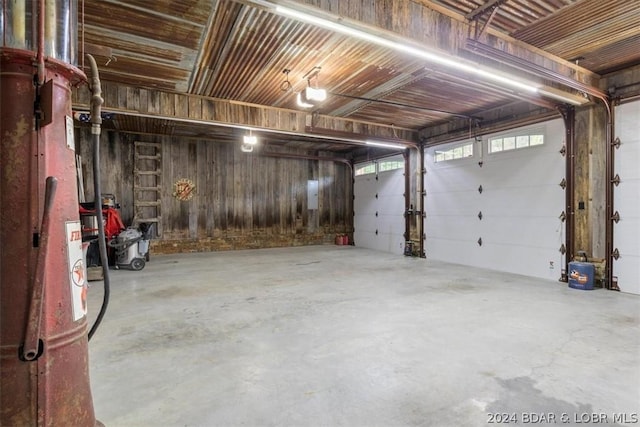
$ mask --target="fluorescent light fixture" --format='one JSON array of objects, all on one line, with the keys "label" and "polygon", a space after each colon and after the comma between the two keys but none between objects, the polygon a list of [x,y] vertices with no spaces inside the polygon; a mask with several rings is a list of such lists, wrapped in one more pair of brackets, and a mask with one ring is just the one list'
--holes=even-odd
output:
[{"label": "fluorescent light fixture", "polygon": [[243,139],[244,144],[249,145],[256,145],[257,143],[257,137],[254,135],[245,135],[244,134]]},{"label": "fluorescent light fixture", "polygon": [[367,41],[402,52],[427,61],[478,76],[486,80],[495,82],[507,87],[518,89],[533,94],[537,94],[545,96],[574,105],[583,105],[587,100],[574,99],[567,96],[566,92],[558,91],[551,91],[537,83],[523,81],[491,69],[483,68],[477,64],[461,61],[448,55],[440,54],[401,43],[338,23],[281,6],[275,5],[276,13],[323,28]]},{"label": "fluorescent light fixture", "polygon": [[553,88],[546,88],[544,89],[540,89],[539,92],[542,95],[570,104],[575,106],[579,106],[587,102],[588,100],[580,97],[576,95],[575,98],[568,97],[573,94],[560,91]]},{"label": "fluorescent light fixture", "polygon": [[253,151],[254,146],[250,144],[243,143],[241,146],[241,151],[247,153],[249,153]]},{"label": "fluorescent light fixture", "polygon": [[303,108],[311,108],[315,105],[309,103],[304,100],[301,93],[299,92],[297,95],[296,99],[297,105]]},{"label": "fluorescent light fixture", "polygon": [[394,143],[388,143],[373,141],[369,140],[365,141],[366,145],[379,147],[385,148],[398,149],[406,149],[407,147],[403,145]]},{"label": "fluorescent light fixture", "polygon": [[347,35],[352,36],[386,47],[409,54],[415,57],[424,59],[430,62],[442,65],[454,69],[479,76],[485,79],[532,93],[537,93],[540,86],[536,84],[523,82],[501,74],[495,70],[486,70],[481,68],[476,64],[462,62],[454,58],[397,42],[372,34],[324,19],[284,7],[276,5],[275,9],[277,13],[330,30]]}]

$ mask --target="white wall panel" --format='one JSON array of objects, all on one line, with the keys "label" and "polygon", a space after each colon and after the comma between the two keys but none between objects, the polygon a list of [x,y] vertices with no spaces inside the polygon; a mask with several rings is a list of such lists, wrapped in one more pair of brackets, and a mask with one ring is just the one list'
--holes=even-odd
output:
[{"label": "white wall panel", "polygon": [[357,176],[354,185],[354,209],[355,213],[354,222],[354,241],[356,246],[387,252],[399,254],[403,253],[405,240],[404,235],[405,228],[404,215],[404,169],[396,169],[396,170],[380,172],[378,178],[373,174]]},{"label": "white wall panel", "polygon": [[614,209],[620,213],[620,221],[614,225],[614,246],[620,253],[620,258],[613,263],[613,275],[618,277],[618,285],[622,291],[640,295],[640,102],[633,102],[616,107],[615,113],[616,123],[615,134],[621,141],[621,147],[616,151],[614,169],[621,179],[620,185],[614,188]]},{"label": "white wall panel", "polygon": [[[559,152],[564,142],[564,129],[561,119],[515,130],[507,133],[523,133],[536,130],[544,130],[545,144],[538,146],[491,154],[487,154],[487,141],[493,134],[474,143],[474,157],[434,163],[435,147],[426,151],[426,235],[426,256],[430,258],[531,276],[558,280],[564,260],[559,250],[564,238],[564,226],[559,217],[564,208],[564,192],[559,184],[564,176],[565,159]],[[447,150],[447,145],[436,149]],[[477,190],[482,186],[482,194]],[[477,218],[482,211],[482,219]],[[482,245],[477,244],[481,237]]]}]

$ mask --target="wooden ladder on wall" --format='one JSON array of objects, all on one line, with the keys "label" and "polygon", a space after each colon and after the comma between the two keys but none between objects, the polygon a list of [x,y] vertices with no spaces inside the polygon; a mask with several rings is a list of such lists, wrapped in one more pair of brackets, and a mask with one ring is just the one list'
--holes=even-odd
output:
[{"label": "wooden ladder on wall", "polygon": [[161,144],[157,143],[134,141],[134,214],[133,225],[137,226],[141,223],[149,223],[154,225],[154,230],[153,235],[158,236],[162,235],[161,207],[162,173],[162,161]]}]

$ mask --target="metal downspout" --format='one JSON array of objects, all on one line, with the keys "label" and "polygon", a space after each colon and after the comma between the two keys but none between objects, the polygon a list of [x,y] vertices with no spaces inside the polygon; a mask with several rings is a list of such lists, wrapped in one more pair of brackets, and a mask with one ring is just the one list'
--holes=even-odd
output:
[{"label": "metal downspout", "polygon": [[425,241],[426,237],[425,232],[425,198],[426,194],[424,186],[425,186],[425,177],[426,171],[425,167],[424,142],[421,141],[418,148],[418,152],[419,182],[419,230],[420,252],[419,256],[422,258],[426,258],[425,249]]},{"label": "metal downspout", "polygon": [[411,222],[413,210],[411,208],[411,184],[410,161],[410,153],[408,149],[403,152],[404,164],[404,195],[405,207],[404,211],[405,225],[405,229],[404,233],[405,243],[411,240]]},{"label": "metal downspout", "polygon": [[568,265],[575,255],[575,211],[574,207],[575,193],[575,154],[576,150],[575,131],[575,108],[571,106],[558,107],[564,121],[566,143],[565,147],[566,151],[566,163],[565,170],[566,177],[565,200],[566,223],[565,226],[565,244],[566,248],[564,268],[564,273],[560,280],[567,281]]},{"label": "metal downspout", "polygon": [[605,164],[606,177],[607,183],[605,195],[606,215],[605,242],[606,240],[606,262],[605,271],[606,279],[605,288],[612,290],[620,290],[616,282],[614,282],[613,269],[614,237],[613,233],[614,221],[614,192],[615,170],[614,166],[616,146],[614,142],[613,124],[614,122],[614,113],[611,100],[605,96],[599,98],[604,104],[607,112],[606,135],[606,141],[607,147],[606,151]]}]

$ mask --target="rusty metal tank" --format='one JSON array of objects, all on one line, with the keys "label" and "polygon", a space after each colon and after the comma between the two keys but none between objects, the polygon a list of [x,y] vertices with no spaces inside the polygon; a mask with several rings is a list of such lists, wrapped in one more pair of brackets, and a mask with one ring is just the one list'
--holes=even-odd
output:
[{"label": "rusty metal tank", "polygon": [[77,32],[74,22],[76,1],[13,1],[3,0],[2,39],[3,45],[0,49],[0,207],[0,368],[2,380],[0,394],[0,425],[75,426],[96,426],[89,377],[86,302],[87,283],[83,256],[78,202],[71,97],[72,86],[86,79],[83,73],[70,62],[75,46],[71,41]]}]

